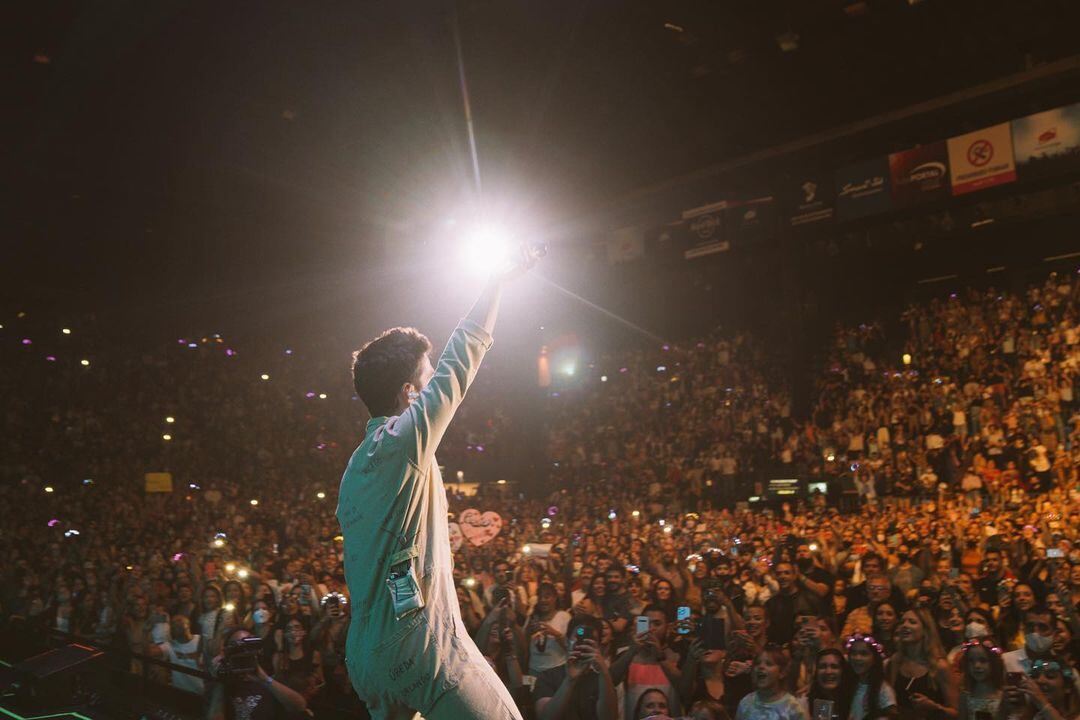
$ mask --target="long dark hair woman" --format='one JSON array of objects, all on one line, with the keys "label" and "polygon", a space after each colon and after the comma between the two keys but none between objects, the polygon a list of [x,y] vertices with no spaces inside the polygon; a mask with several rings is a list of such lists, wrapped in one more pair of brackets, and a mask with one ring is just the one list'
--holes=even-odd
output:
[{"label": "long dark hair woman", "polygon": [[842,652],[835,648],[825,648],[816,653],[813,678],[809,689],[804,699],[806,716],[813,718],[825,717],[826,711],[821,708],[831,708],[826,712],[831,720],[849,720],[851,702],[857,681],[855,676]]},{"label": "long dark hair woman", "polygon": [[857,634],[848,638],[845,644],[848,662],[855,677],[855,684],[851,698],[849,716],[850,720],[877,720],[881,718],[896,718],[898,714],[896,696],[892,687],[884,678],[885,648],[872,636]]}]

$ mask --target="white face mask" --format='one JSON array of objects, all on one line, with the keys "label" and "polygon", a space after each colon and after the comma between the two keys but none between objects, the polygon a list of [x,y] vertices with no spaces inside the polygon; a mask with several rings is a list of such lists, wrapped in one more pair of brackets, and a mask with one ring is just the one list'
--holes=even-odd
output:
[{"label": "white face mask", "polygon": [[1025,633],[1025,646],[1037,654],[1044,654],[1050,651],[1052,647],[1053,638],[1049,636],[1044,636],[1037,633]]},{"label": "white face mask", "polygon": [[253,619],[255,623],[260,625],[264,624],[268,621],[270,614],[267,609],[259,609],[254,611],[253,615]]},{"label": "white face mask", "polygon": [[965,627],[964,634],[965,640],[977,639],[989,636],[989,629],[985,624],[976,622],[969,622]]}]

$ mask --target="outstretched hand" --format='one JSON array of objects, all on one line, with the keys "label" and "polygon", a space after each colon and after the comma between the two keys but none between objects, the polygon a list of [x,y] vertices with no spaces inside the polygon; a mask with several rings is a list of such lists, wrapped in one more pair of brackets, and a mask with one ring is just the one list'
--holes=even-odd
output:
[{"label": "outstretched hand", "polygon": [[540,257],[546,255],[546,245],[522,242],[516,249],[510,258],[511,264],[506,268],[493,273],[493,279],[501,284],[511,281],[521,276],[537,264]]}]

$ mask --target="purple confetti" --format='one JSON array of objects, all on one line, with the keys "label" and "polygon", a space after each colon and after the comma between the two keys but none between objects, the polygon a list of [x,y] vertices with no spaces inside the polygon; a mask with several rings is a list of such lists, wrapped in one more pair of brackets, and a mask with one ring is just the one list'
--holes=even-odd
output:
[{"label": "purple confetti", "polygon": [[56,357],[51,355],[45,357],[45,359],[50,362],[54,362],[56,361]]},{"label": "purple confetti", "polygon": [[28,338],[23,338],[22,340],[22,344],[25,345],[30,345],[32,344],[32,340]]},{"label": "purple confetti", "polygon": [[47,524],[50,528],[55,526],[59,524],[61,520],[54,518],[50,520],[49,520]]},{"label": "purple confetti", "polygon": [[305,397],[309,398],[313,398],[315,397],[315,393],[311,391],[310,391],[305,394]]}]

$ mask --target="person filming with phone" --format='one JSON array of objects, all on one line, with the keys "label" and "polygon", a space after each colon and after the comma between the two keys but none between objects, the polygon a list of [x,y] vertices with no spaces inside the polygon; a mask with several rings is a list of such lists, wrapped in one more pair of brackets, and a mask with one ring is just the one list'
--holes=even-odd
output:
[{"label": "person filming with phone", "polygon": [[666,612],[658,605],[651,605],[646,607],[642,615],[635,618],[635,636],[629,648],[613,662],[612,676],[617,684],[626,680],[625,697],[627,718],[632,715],[639,697],[650,688],[660,689],[666,695],[671,713],[677,715],[681,713],[681,704],[677,689],[682,681],[679,656],[668,645],[669,622]]},{"label": "person filming with phone", "polygon": [[593,616],[579,615],[570,622],[567,637],[568,659],[565,663],[538,674],[534,691],[535,711],[538,720],[614,720],[618,717],[617,698],[610,670],[599,649],[601,630],[600,621]]}]

